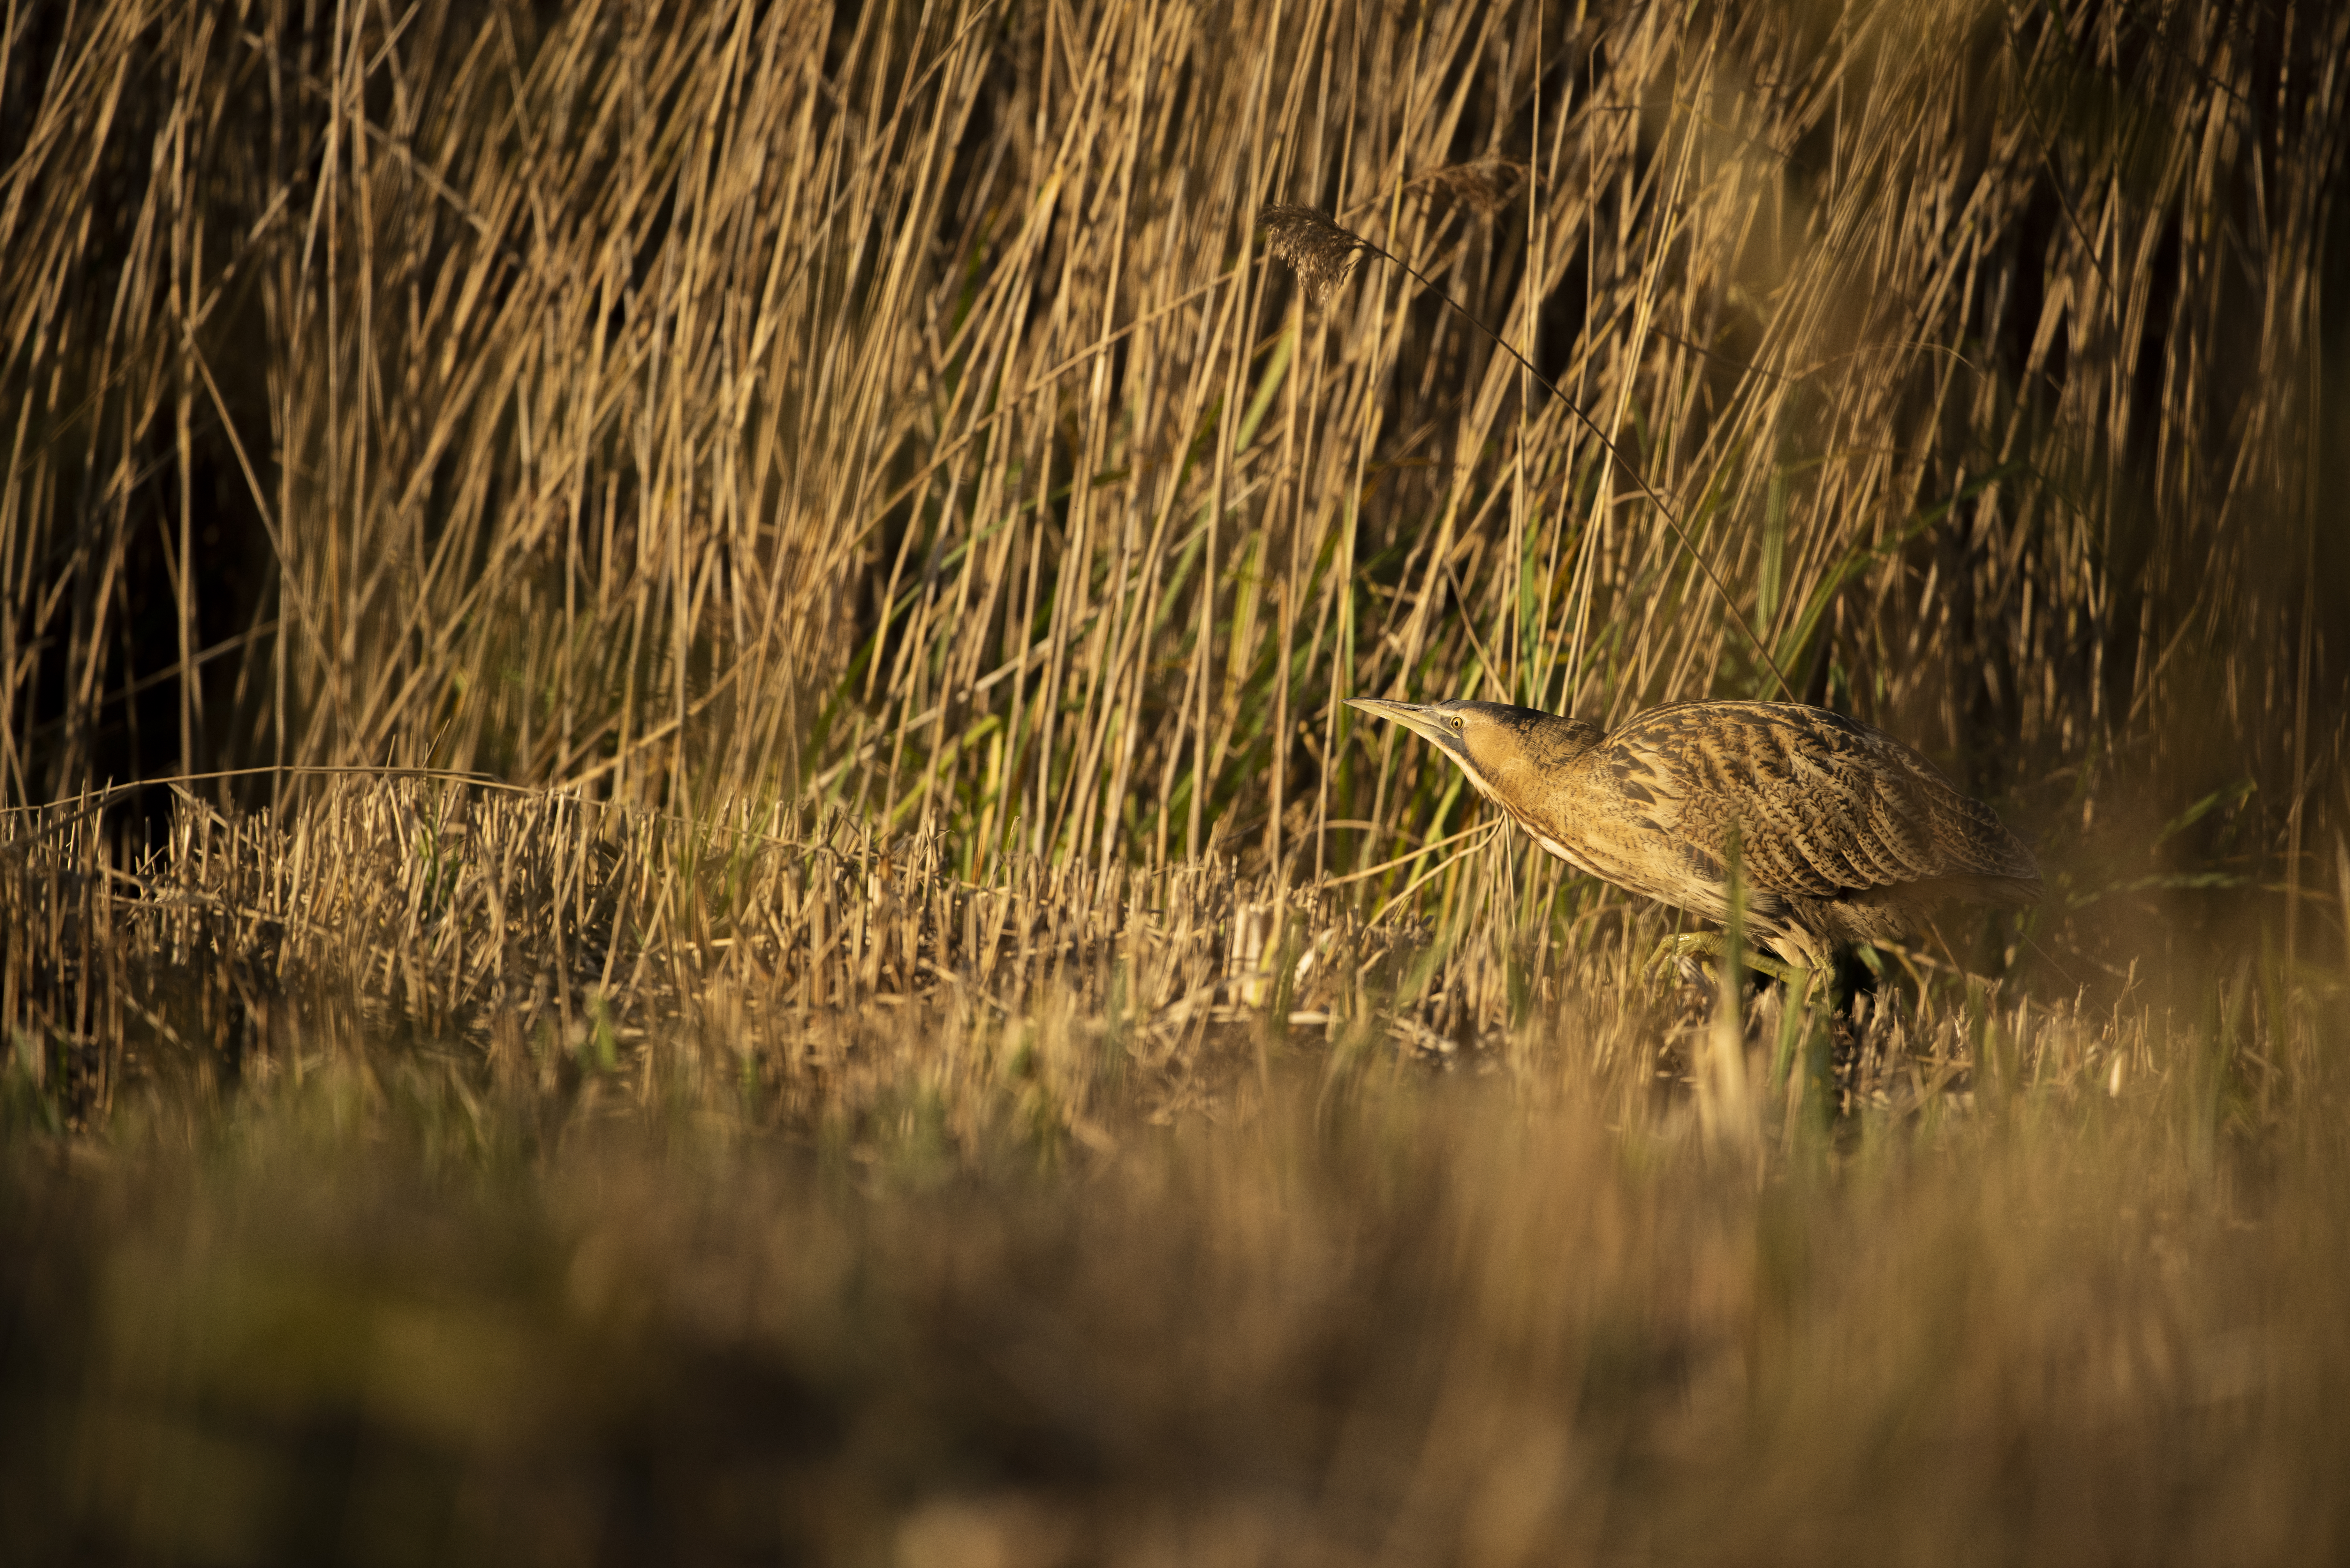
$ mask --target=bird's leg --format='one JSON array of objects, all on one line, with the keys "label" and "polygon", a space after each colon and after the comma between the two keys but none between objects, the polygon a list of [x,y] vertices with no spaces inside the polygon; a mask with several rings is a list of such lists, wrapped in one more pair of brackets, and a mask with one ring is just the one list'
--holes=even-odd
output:
[{"label": "bird's leg", "polygon": [[1803,967],[1788,963],[1749,949],[1742,956],[1747,968],[1756,972],[1777,980],[1793,989],[1799,978],[1813,972]]}]

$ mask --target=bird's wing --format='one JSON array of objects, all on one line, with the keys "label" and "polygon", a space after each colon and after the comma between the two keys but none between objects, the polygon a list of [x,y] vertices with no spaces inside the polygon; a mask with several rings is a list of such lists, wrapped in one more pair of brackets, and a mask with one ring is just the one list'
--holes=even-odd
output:
[{"label": "bird's wing", "polygon": [[1876,888],[1954,877],[2038,877],[2029,853],[1985,806],[1957,791],[1924,757],[1884,732],[1826,710],[1785,704],[1708,702],[1679,705],[1638,715],[1604,740],[1592,765],[1622,794],[1647,800],[1641,814],[1696,856],[1725,861],[1735,835],[1747,881],[1760,891],[1825,899]]}]

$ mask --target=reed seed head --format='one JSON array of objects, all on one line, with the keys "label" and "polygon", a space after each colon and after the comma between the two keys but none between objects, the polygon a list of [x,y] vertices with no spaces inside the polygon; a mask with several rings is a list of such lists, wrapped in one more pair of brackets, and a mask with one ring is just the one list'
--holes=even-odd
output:
[{"label": "reed seed head", "polygon": [[1326,305],[1330,295],[1349,275],[1357,253],[1371,251],[1369,244],[1311,206],[1275,203],[1265,206],[1259,214],[1266,230],[1269,253],[1290,265],[1317,306]]}]

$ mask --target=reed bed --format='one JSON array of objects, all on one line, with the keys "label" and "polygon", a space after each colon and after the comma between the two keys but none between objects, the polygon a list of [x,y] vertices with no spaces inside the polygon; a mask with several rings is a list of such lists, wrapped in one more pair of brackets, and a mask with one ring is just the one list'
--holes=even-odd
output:
[{"label": "reed bed", "polygon": [[[206,794],[282,809],[313,766],[441,766],[692,815],[818,797],[893,833],[946,835],[965,877],[1014,849],[1071,867],[1239,853],[1293,878],[1378,863],[1462,810],[1443,768],[1351,728],[1347,694],[1485,694],[1605,716],[1708,692],[1821,699],[1915,739],[2061,853],[2125,808],[2126,836],[2247,778],[2263,843],[2307,814],[2303,777],[2339,748],[2335,552],[2322,539],[2324,274],[2335,228],[2342,22],[2324,7],[1883,7],[1602,8],[1536,25],[1532,8],[881,9],[432,5],[411,16],[120,4],[30,15],[5,34],[8,400],[1,795],[28,805],[112,778],[260,767]],[[1539,363],[1680,514],[1695,553],[1558,400],[1396,266],[1369,264],[1318,305],[1265,254],[1256,213],[1270,200],[1310,202],[1422,271]],[[1498,845],[1445,886],[1492,880]],[[1522,914],[1558,890],[1534,867]]]}]

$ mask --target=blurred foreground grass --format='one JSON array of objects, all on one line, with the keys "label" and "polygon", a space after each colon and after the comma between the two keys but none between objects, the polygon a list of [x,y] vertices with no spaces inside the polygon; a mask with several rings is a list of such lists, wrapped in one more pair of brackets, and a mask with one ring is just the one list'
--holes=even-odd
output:
[{"label": "blurred foreground grass", "polygon": [[2143,988],[2104,1011],[1888,982],[1859,1031],[1765,997],[1727,1053],[1700,995],[1642,987],[1627,971],[1656,934],[1636,918],[1570,953],[1512,1020],[1511,957],[1414,925],[1364,928],[1331,891],[1275,899],[1226,872],[1082,887],[1041,869],[973,888],[911,843],[886,853],[785,813],[754,835],[400,783],[343,786],[292,832],[190,812],[162,850],[126,867],[70,809],[10,834],[7,916],[57,967],[11,981],[129,1008],[109,1051],[77,1050],[69,1027],[12,1043],[0,1242],[19,1263],[0,1288],[0,1552],[18,1562],[826,1562],[870,1563],[2322,1561],[2341,1551],[2350,1366],[2337,971],[2281,1004],[2275,965]]},{"label": "blurred foreground grass", "polygon": [[[152,1150],[67,1176],[16,1150],[7,1179],[6,1244],[46,1260],[9,1287],[7,1542],[14,1561],[688,1562],[2317,1562],[2339,1554],[2345,1429],[2342,1162],[2328,1148],[2295,1147],[2256,1172],[2194,1170],[2188,1096],[2160,1085],[2110,1104],[2033,1105],[2013,1121],[1887,1137],[1840,1177],[1799,1160],[1758,1181],[1663,1128],[1621,1137],[1581,1105],[1530,1109],[1490,1085],[1378,1074],[1327,1096],[1316,1063],[1280,1060],[1271,1095],[1232,1117],[1145,1133],[1051,1179],[1009,1158],[941,1178],[910,1112],[902,1142],[851,1150],[712,1126],[575,1123],[544,1164],[429,1168],[434,1115],[348,1064],[275,1096],[196,1149]],[[546,1135],[541,1106],[495,1104],[490,1124],[515,1144]]]}]

